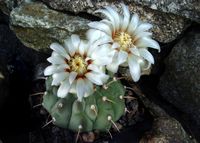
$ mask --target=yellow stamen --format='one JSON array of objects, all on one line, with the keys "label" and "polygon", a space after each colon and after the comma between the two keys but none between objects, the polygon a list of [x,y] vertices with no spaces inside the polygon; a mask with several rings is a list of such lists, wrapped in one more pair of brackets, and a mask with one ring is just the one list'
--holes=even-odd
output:
[{"label": "yellow stamen", "polygon": [[124,32],[119,32],[117,33],[116,33],[114,37],[114,41],[118,43],[120,46],[120,50],[127,51],[130,47],[131,49],[132,44],[133,45],[131,36],[128,34]]},{"label": "yellow stamen", "polygon": [[82,56],[78,55],[75,55],[74,57],[70,59],[69,64],[71,70],[77,72],[79,76],[80,75],[83,75],[87,70],[87,63]]}]

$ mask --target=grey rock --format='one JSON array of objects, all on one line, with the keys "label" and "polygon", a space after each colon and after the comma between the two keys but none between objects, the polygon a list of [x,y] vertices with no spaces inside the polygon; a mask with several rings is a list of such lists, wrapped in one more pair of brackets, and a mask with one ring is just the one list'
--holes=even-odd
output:
[{"label": "grey rock", "polygon": [[88,8],[92,8],[93,7],[93,3],[97,3],[95,2],[99,3],[97,1],[85,0],[41,0],[44,2],[48,5],[55,9],[60,10],[70,11],[73,12],[78,13],[84,11],[86,11]]},{"label": "grey rock", "polygon": [[197,22],[200,22],[200,1],[198,0],[125,0],[130,3],[135,3],[150,7],[152,9],[153,9],[168,13],[172,13],[178,15],[188,18]]},{"label": "grey rock", "polygon": [[145,96],[139,87],[133,84],[132,83],[132,88],[136,94],[137,94],[139,99],[143,104],[152,116],[154,120],[153,122],[152,129],[144,134],[140,141],[140,143],[197,143],[195,139],[191,139],[190,137],[179,122],[164,111],[162,108],[151,101]]},{"label": "grey rock", "polygon": [[0,10],[2,10],[5,14],[9,15],[12,10],[16,7],[22,4],[23,3],[30,2],[30,0],[0,0]]},{"label": "grey rock", "polygon": [[141,140],[140,139],[140,143],[197,143],[195,140],[190,138],[181,125],[178,121],[173,118],[164,117],[160,117],[160,118],[155,119],[153,123],[153,127],[151,131],[145,134],[147,135],[143,136]]},{"label": "grey rock", "polygon": [[171,103],[181,111],[187,114],[190,119],[191,120],[187,123],[190,124],[190,122],[194,122],[193,128],[196,128],[197,132],[200,132],[200,103],[200,65],[200,27],[195,27],[197,28],[194,28],[188,33],[185,36],[172,50],[169,56],[165,61],[166,65],[165,73],[162,76],[160,80],[159,87],[160,92],[164,99],[168,100]]},{"label": "grey rock", "polygon": [[26,3],[22,5],[21,5],[13,10],[10,15],[11,23],[11,28],[13,29],[17,36],[25,46],[35,49],[35,50],[46,51],[51,43],[54,42],[61,42],[65,39],[72,34],[78,34],[81,36],[85,35],[85,33],[88,28],[87,24],[89,21],[85,19],[81,18],[77,16],[72,16],[59,12],[49,9],[48,7],[41,3],[34,2],[32,3]]},{"label": "grey rock", "polygon": [[[128,4],[132,13],[134,12],[138,13],[142,20],[153,24],[154,26],[152,29],[153,34],[153,38],[154,38],[160,42],[161,42],[165,43],[170,42],[177,38],[177,36],[181,34],[188,26],[190,22],[179,16],[177,16],[173,14],[168,14],[157,11],[139,4],[136,4],[132,2]],[[93,0],[95,1],[87,0],[88,1],[82,0],[41,0],[43,1],[48,5],[54,9],[60,10],[69,11],[76,13],[82,12],[86,12],[92,15],[94,11],[106,5],[114,5],[119,8],[120,7],[120,3],[119,1],[105,0],[97,0],[99,1]],[[96,15],[97,16],[101,16],[99,17],[104,18],[100,15]]]}]

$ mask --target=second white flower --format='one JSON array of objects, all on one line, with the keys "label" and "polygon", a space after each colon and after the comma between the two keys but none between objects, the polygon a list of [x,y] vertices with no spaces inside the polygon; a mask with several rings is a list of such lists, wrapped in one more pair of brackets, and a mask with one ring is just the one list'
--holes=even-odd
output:
[{"label": "second white flower", "polygon": [[99,48],[102,40],[100,39],[91,42],[89,41],[84,41],[80,39],[78,35],[73,35],[68,39],[66,39],[63,46],[57,43],[50,44],[50,47],[53,51],[51,56],[47,60],[52,64],[46,68],[44,72],[45,76],[50,76],[51,74],[53,78],[52,85],[59,86],[57,93],[57,96],[62,98],[66,97],[69,93],[73,93],[77,94],[78,100],[82,102],[82,98],[91,95],[94,91],[94,85],[103,85],[107,81],[109,77],[105,73],[104,66],[110,63],[112,59],[113,53],[107,46],[103,46],[103,48]]}]

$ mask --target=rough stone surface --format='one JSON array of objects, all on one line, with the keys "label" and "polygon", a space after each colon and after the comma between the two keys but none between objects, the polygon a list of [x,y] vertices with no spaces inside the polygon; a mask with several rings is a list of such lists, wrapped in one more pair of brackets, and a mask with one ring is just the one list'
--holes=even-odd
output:
[{"label": "rough stone surface", "polygon": [[151,131],[147,132],[142,138],[140,141],[140,143],[197,143],[195,139],[191,139],[190,137],[179,122],[175,119],[169,115],[160,107],[151,101],[147,98],[145,96],[142,92],[137,86],[133,85],[132,87],[134,91],[138,96],[140,100],[148,110],[153,117],[154,119]]},{"label": "rough stone surface", "polygon": [[0,0],[0,10],[3,10],[1,11],[8,15],[10,14],[11,10],[25,2],[27,2],[27,0]]},{"label": "rough stone surface", "polygon": [[169,56],[166,60],[166,67],[164,75],[160,78],[159,88],[162,96],[180,110],[185,113],[190,117],[191,121],[187,122],[189,124],[193,122],[193,127],[196,128],[197,132],[200,132],[200,96],[200,65],[200,28],[196,27],[186,34],[184,38],[178,43],[175,46],[172,50]]},{"label": "rough stone surface", "polygon": [[56,42],[57,41],[61,42],[73,33],[76,34],[80,34],[78,35],[83,36],[88,28],[87,24],[89,21],[85,19],[81,18],[77,16],[72,16],[51,10],[41,3],[28,3],[20,6],[16,8],[12,11],[10,16],[11,20],[11,26],[12,28],[15,32],[17,36],[22,42],[22,43],[28,47],[35,48],[33,49],[40,50],[46,50],[52,42]]},{"label": "rough stone surface", "polygon": [[200,22],[200,4],[199,0],[126,0],[127,2],[141,4],[150,7],[152,9],[153,9],[168,13],[172,13],[178,15],[188,18],[197,22]]},{"label": "rough stone surface", "polygon": [[190,138],[184,130],[180,123],[174,119],[173,118],[161,117],[154,120],[154,121],[152,130],[143,137],[140,141],[140,143],[198,143],[194,140],[190,139]]},{"label": "rough stone surface", "polygon": [[[142,20],[153,24],[154,26],[152,29],[153,34],[153,38],[154,38],[160,42],[165,42],[163,43],[169,42],[175,39],[176,39],[176,37],[182,33],[182,31],[186,29],[189,23],[188,21],[183,18],[179,16],[175,16],[174,14],[169,14],[163,13],[141,5],[133,3],[126,3],[129,5],[131,12],[135,12],[138,13]],[[120,7],[120,5],[119,1],[106,0],[94,1],[86,0],[88,1],[82,0],[67,0],[69,1],[63,0],[41,0],[43,1],[48,5],[54,9],[69,11],[77,13],[82,12],[86,12],[92,14],[96,10],[106,5],[115,5],[116,7]]]}]

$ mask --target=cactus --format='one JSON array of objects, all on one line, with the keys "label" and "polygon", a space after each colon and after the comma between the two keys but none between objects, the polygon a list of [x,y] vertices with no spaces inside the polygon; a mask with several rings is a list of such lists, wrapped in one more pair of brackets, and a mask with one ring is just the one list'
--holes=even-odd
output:
[{"label": "cactus", "polygon": [[85,98],[81,102],[77,100],[77,96],[74,94],[69,94],[64,98],[60,98],[56,96],[57,90],[57,86],[51,86],[52,78],[48,77],[46,81],[46,91],[43,97],[43,101],[42,106],[48,111],[52,117],[54,124],[60,127],[70,129],[74,131],[93,131],[91,130],[107,131],[111,128],[112,124],[120,118],[124,114],[125,110],[125,102],[123,97],[125,93],[124,87],[122,85],[119,81],[111,81],[107,88],[100,87],[96,87],[96,91],[91,95]]},{"label": "cactus", "polygon": [[[117,73],[119,66],[128,67],[132,78],[136,83],[139,80],[141,75],[146,74],[154,63],[154,58],[148,50],[149,47],[160,51],[160,47],[158,43],[151,38],[151,33],[146,31],[153,26],[150,24],[141,22],[137,14],[131,15],[127,6],[122,3],[123,15],[121,15],[111,7],[95,11],[105,15],[107,18],[99,22],[92,22],[88,24],[91,29],[87,31],[87,39],[81,40],[79,36],[74,34],[69,38],[64,40],[64,44],[53,43],[49,46],[53,51],[51,56],[47,60],[52,64],[44,70],[44,76],[49,76],[46,81],[46,91],[44,96],[42,105],[50,114],[52,118],[51,122],[58,126],[80,132],[85,131],[99,130],[100,131],[107,131],[111,128],[112,124],[118,129],[115,123],[125,112],[125,98],[132,98],[127,96],[124,98],[125,90],[121,83],[115,79],[111,80],[104,86],[110,77]],[[73,90],[76,90],[76,94],[72,94]],[[94,91],[94,85],[97,90]],[[107,75],[110,71],[111,75]],[[52,83],[52,75],[54,79]]]}]

